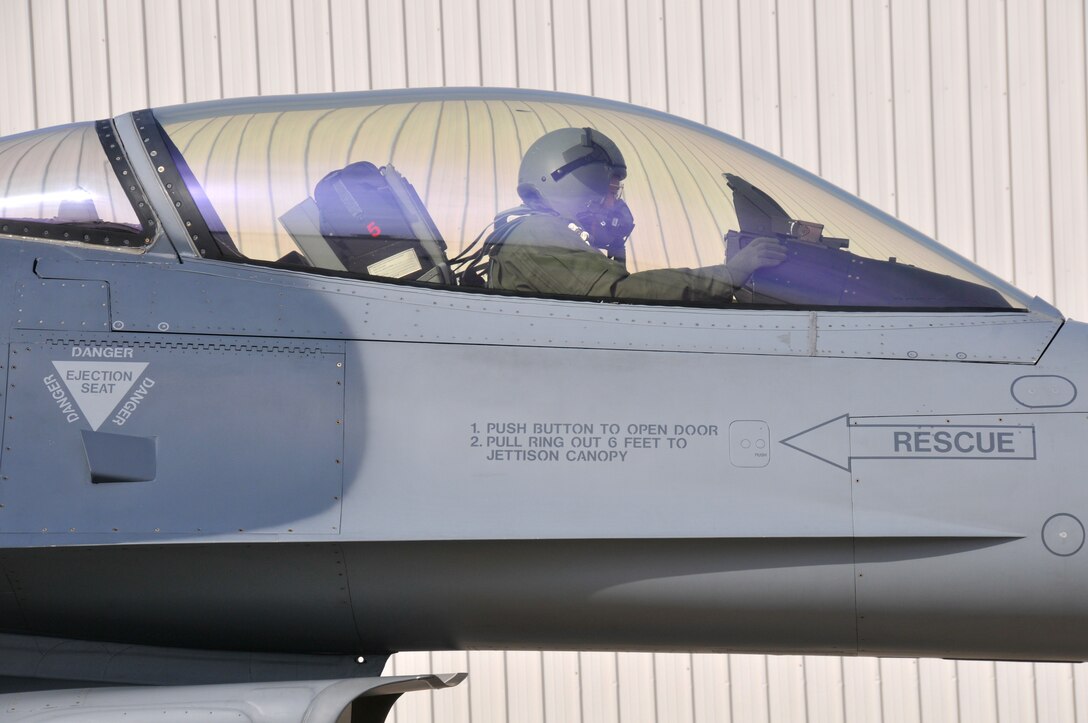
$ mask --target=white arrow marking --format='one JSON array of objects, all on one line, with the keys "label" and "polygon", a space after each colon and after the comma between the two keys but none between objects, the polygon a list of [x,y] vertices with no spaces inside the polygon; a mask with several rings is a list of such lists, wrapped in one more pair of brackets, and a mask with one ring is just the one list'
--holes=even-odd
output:
[{"label": "white arrow marking", "polygon": [[852,418],[848,415],[842,415],[779,441],[787,446],[846,471],[851,471],[853,459],[914,460],[1032,460],[1036,459],[1035,430],[1034,425],[922,423],[916,418]]},{"label": "white arrow marking", "polygon": [[[846,471],[850,471],[849,424],[849,415],[844,414],[779,441],[783,444]],[[803,444],[799,441],[803,438],[805,440]]]}]

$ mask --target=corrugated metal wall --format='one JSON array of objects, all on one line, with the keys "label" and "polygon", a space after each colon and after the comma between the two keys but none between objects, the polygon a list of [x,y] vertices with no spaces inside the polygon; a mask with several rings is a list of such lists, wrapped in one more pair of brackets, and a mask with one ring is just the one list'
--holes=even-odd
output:
[{"label": "corrugated metal wall", "polygon": [[[554,89],[630,101],[705,122],[770,150],[861,196],[1078,318],[1088,315],[1088,126],[1085,1],[1081,0],[448,0],[160,0],[0,0],[0,68],[0,135],[149,106],[248,95],[413,86],[496,85]],[[470,681],[457,690],[405,698],[396,708],[397,721],[700,721],[1088,721],[1088,672],[1080,665],[783,657],[588,653],[401,653],[389,665],[392,672],[469,670]]]}]

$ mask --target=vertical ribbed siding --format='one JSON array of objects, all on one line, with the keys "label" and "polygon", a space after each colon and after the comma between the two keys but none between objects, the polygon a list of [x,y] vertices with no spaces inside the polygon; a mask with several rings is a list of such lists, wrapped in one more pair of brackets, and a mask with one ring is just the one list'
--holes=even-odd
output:
[{"label": "vertical ribbed siding", "polygon": [[[554,89],[636,102],[710,124],[772,150],[872,202],[1076,317],[1088,316],[1088,105],[1085,4],[1078,0],[616,0],[237,0],[0,0],[0,25],[8,30],[0,49],[0,135],[157,105],[247,95],[397,87],[481,84]],[[396,709],[396,721],[625,721],[842,721],[1088,721],[1088,671],[1081,665],[667,654],[473,652],[399,654],[389,666],[392,673],[469,670],[469,682],[454,691],[404,697]]]}]

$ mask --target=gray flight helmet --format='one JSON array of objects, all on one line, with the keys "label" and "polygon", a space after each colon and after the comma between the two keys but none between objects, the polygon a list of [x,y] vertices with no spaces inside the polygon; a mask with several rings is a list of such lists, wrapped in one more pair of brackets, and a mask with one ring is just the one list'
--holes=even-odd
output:
[{"label": "gray flight helmet", "polygon": [[530,206],[550,209],[567,218],[577,218],[587,212],[595,212],[611,192],[612,178],[617,177],[622,180],[626,177],[627,171],[623,156],[614,142],[599,131],[588,128],[564,128],[549,132],[535,141],[527,151],[520,166],[517,193]]}]

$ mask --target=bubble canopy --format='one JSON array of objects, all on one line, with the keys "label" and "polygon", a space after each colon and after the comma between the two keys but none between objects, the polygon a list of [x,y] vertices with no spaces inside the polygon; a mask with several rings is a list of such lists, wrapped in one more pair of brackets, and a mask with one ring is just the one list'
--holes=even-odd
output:
[{"label": "bubble canopy", "polygon": [[[703,125],[635,106],[566,94],[508,90],[440,89],[256,98],[153,109],[175,163],[217,243],[206,255],[395,283],[416,283],[474,292],[639,303],[676,303],[700,306],[756,305],[795,308],[969,310],[1010,311],[1030,305],[1025,294],[882,212],[781,159]],[[593,140],[604,136],[622,156],[625,167],[612,181],[621,201],[605,200],[629,209],[634,231],[607,250],[593,222],[553,208],[518,181],[523,158],[535,141],[558,129],[579,129],[573,147],[557,149],[555,177],[579,174],[580,163],[610,162]],[[761,244],[776,251],[751,273],[747,261]],[[587,208],[601,201],[600,189],[585,185]]]},{"label": "bubble canopy", "polygon": [[113,134],[112,122],[106,120],[46,128],[0,139],[0,234],[40,238],[67,243],[87,243],[118,248],[143,249],[151,245],[154,222],[149,207],[132,177],[126,160]]}]

